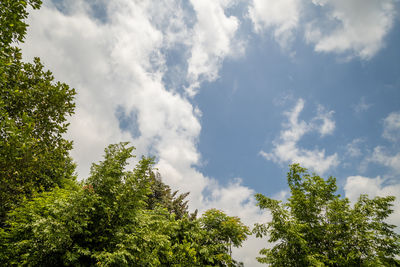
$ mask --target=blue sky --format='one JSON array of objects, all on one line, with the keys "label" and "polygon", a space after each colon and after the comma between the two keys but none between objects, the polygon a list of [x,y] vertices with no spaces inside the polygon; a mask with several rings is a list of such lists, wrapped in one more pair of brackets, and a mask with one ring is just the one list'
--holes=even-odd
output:
[{"label": "blue sky", "polygon": [[[97,1],[71,0],[46,0],[39,11],[32,11],[28,21],[30,25],[26,41],[22,48],[26,61],[38,55],[58,80],[68,83],[77,90],[77,108],[67,136],[75,142],[72,154],[78,165],[77,172],[81,179],[87,177],[91,163],[100,160],[104,147],[111,143],[130,141],[136,148],[137,154],[156,156],[156,166],[167,184],[182,191],[190,191],[190,205],[203,211],[214,206],[241,218],[247,224],[269,220],[269,215],[258,211],[253,196],[257,192],[283,199],[287,196],[286,174],[289,164],[296,162],[324,177],[336,176],[340,193],[354,201],[361,192],[371,195],[395,195],[400,199],[400,30],[398,0],[191,0],[135,1],[131,0]],[[269,246],[266,241],[252,237],[235,254],[249,266],[256,266],[255,257],[261,247]],[[395,212],[389,221],[400,225],[400,201],[396,199]]]}]

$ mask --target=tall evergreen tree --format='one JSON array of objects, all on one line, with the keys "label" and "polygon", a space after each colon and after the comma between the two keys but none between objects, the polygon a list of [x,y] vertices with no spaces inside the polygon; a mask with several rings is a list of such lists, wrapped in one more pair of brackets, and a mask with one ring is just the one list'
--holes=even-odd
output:
[{"label": "tall evergreen tree", "polygon": [[181,219],[186,216],[192,219],[196,218],[197,214],[197,209],[194,213],[189,213],[188,208],[188,201],[184,199],[191,193],[189,192],[178,194],[179,191],[172,192],[170,187],[163,182],[161,176],[158,172],[151,172],[150,178],[151,186],[151,192],[148,196],[147,200],[147,204],[149,209],[154,209],[158,205],[167,209],[170,214],[174,214],[176,219]]}]

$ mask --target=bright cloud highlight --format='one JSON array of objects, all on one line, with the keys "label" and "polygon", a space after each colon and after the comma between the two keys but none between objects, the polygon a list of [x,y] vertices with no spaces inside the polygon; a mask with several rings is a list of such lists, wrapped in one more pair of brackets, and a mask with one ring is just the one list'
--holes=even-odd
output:
[{"label": "bright cloud highlight", "polygon": [[[372,58],[384,45],[384,39],[392,27],[396,16],[395,0],[313,0],[312,2],[301,0],[288,0],[272,1],[252,0],[249,6],[248,14],[253,24],[254,29],[256,33],[263,34],[271,30],[276,41],[284,48],[289,47],[293,42],[297,33],[303,34],[306,41],[314,46],[315,52],[333,53],[350,57],[358,57],[365,60]],[[311,12],[309,10],[316,9]]]},{"label": "bright cloud highlight", "polygon": [[315,51],[320,52],[331,52],[339,54],[347,53],[351,56],[356,56],[362,59],[369,59],[375,55],[384,45],[384,38],[392,27],[395,15],[395,0],[354,0],[350,1],[344,0],[313,0],[313,4],[317,6],[326,13],[324,15],[325,20],[322,24],[320,18],[315,18],[306,24],[305,33],[306,40],[315,45]]},{"label": "bright cloud highlight", "polygon": [[212,82],[218,78],[218,71],[225,57],[230,56],[237,56],[243,53],[240,39],[235,39],[235,34],[239,26],[239,20],[233,16],[226,16],[224,10],[236,2],[235,1],[225,0],[212,0],[202,1],[192,0],[191,3],[197,15],[197,22],[193,30],[191,56],[188,60],[188,77],[190,84],[186,89],[188,94],[193,97],[196,93],[196,91],[202,81],[208,81]]},{"label": "bright cloud highlight", "polygon": [[290,45],[294,38],[294,32],[298,25],[300,17],[300,13],[301,1],[297,0],[283,0],[279,1],[269,0],[252,0],[249,9],[249,16],[253,23],[254,29],[257,33],[264,33],[269,29],[273,29],[273,36],[282,47],[286,48]]}]

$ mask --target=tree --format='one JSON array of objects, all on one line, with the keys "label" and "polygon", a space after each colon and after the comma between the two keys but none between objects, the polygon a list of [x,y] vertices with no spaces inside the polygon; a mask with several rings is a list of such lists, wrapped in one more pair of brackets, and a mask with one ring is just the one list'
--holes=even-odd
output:
[{"label": "tree", "polygon": [[39,0],[0,0],[0,37],[1,49],[9,49],[11,44],[14,42],[22,42],[26,33],[27,24],[23,21],[27,18],[28,14],[26,10],[28,3],[33,9],[38,9],[43,1]]},{"label": "tree", "polygon": [[[9,213],[5,228],[0,230],[0,265],[63,266],[61,265],[90,266],[96,265],[105,266],[235,266],[236,262],[232,258],[229,250],[231,245],[238,246],[246,239],[248,228],[242,224],[238,218],[228,216],[220,211],[212,210],[205,213],[201,218],[197,219],[185,212],[181,217],[161,205],[155,205],[150,208],[148,203],[154,203],[157,199],[149,201],[153,197],[152,190],[154,174],[152,167],[153,160],[144,156],[132,170],[126,170],[128,159],[132,157],[133,147],[129,147],[127,142],[109,146],[105,152],[104,160],[97,164],[92,165],[90,178],[80,184],[74,183],[64,188],[55,188],[49,192],[36,193],[34,198],[25,200]],[[158,184],[164,188],[170,188],[166,185]]]},{"label": "tree", "polygon": [[212,253],[214,256],[211,261],[206,261],[201,265],[224,266],[240,266],[240,264],[231,258],[232,250],[232,246],[236,247],[240,247],[243,241],[247,240],[247,235],[250,234],[248,227],[241,223],[240,218],[228,216],[221,211],[216,209],[207,210],[200,219],[200,222],[203,228],[207,233],[207,238],[215,251]]},{"label": "tree", "polygon": [[188,216],[192,219],[195,219],[197,215],[197,209],[194,213],[189,213],[188,208],[188,202],[186,198],[189,194],[189,192],[183,193],[178,195],[179,190],[172,192],[170,187],[163,182],[160,174],[155,172],[151,171],[150,176],[150,185],[151,193],[147,197],[146,203],[148,209],[155,209],[158,205],[168,210],[169,214],[174,214],[176,219],[181,219],[186,216]]},{"label": "tree", "polygon": [[22,63],[20,50],[13,45],[23,41],[26,31],[27,25],[24,21],[28,14],[26,10],[28,4],[35,8],[39,8],[42,1],[36,0],[23,1],[19,0],[0,0],[0,139],[0,227],[4,222],[6,213],[18,204],[22,198],[31,196],[36,192],[46,191],[56,186],[62,186],[66,180],[74,179],[73,174],[75,167],[69,155],[69,151],[72,147],[72,142],[65,140],[63,136],[67,129],[67,116],[73,114],[75,106],[74,101],[75,90],[60,82],[55,82],[51,72],[45,70],[39,59],[35,58],[33,63]]},{"label": "tree", "polygon": [[33,199],[24,201],[9,214],[5,229],[0,236],[5,247],[1,256],[4,265],[8,265],[61,266],[66,265],[89,266],[95,265],[108,266],[156,266],[160,265],[159,254],[169,250],[169,242],[167,233],[173,225],[167,212],[159,208],[155,210],[146,210],[146,197],[150,192],[150,184],[149,179],[152,162],[151,158],[142,158],[134,169],[130,171],[125,170],[133,148],[123,144],[111,145],[106,149],[104,160],[97,164],[92,165],[90,177],[81,184],[65,189],[56,188],[49,192],[38,193]]},{"label": "tree", "polygon": [[398,258],[400,251],[400,236],[392,230],[396,227],[385,222],[385,220],[392,212],[394,197],[377,197],[370,199],[365,195],[361,195],[353,207],[347,198],[341,198],[337,193],[336,178],[331,177],[326,180],[316,175],[309,175],[306,169],[301,167],[297,164],[292,164],[287,176],[291,195],[286,203],[266,197],[260,193],[256,195],[259,207],[270,211],[273,219],[265,224],[256,224],[253,232],[259,237],[269,234],[269,242],[275,243],[272,249],[261,249],[260,254],[264,256],[257,258],[259,262],[269,264],[273,266],[400,266]]}]

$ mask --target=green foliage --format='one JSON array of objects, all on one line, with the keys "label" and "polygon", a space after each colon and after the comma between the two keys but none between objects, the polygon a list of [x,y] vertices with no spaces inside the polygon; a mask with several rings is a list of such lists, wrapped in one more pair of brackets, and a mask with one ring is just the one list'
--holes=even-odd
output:
[{"label": "green foliage", "polygon": [[[149,209],[149,203],[154,203],[161,198],[153,196],[154,176],[152,169],[152,158],[142,158],[131,172],[126,170],[127,162],[132,156],[133,147],[128,147],[127,142],[116,145],[110,145],[106,150],[104,160],[98,164],[93,164],[90,177],[80,185],[72,183],[68,188],[56,188],[51,191],[36,194],[34,198],[25,200],[19,207],[10,212],[5,229],[0,232],[0,240],[3,245],[0,256],[3,265],[24,265],[47,266],[65,265],[84,266],[98,265],[103,266],[235,266],[236,262],[231,258],[230,249],[232,245],[238,247],[246,238],[249,229],[235,217],[230,217],[217,210],[209,210],[198,220],[186,213],[180,218],[161,205],[155,205]],[[162,183],[158,185],[162,188],[170,188]]]},{"label": "green foliage", "polygon": [[66,85],[59,83],[54,83],[50,72],[43,72],[43,65],[36,58],[34,64],[17,62],[19,64],[7,68],[6,77],[1,84],[0,93],[0,198],[1,207],[0,214],[0,222],[6,211],[10,210],[20,197],[30,196],[33,192],[47,190],[57,185],[62,186],[64,179],[71,179],[75,167],[67,152],[72,148],[72,143],[66,140],[61,136],[67,131],[66,115],[72,113],[74,108],[73,99],[75,92]]},{"label": "green foliage", "polygon": [[41,4],[40,0],[0,0],[0,43],[3,48],[8,46],[14,42],[22,42],[26,33],[27,24],[24,21],[28,15],[26,8],[28,4],[35,9],[39,8]]},{"label": "green foliage", "polygon": [[12,265],[32,265],[37,266],[44,265],[48,266],[61,264],[57,257],[47,257],[48,255],[57,254],[62,246],[68,246],[71,242],[68,228],[80,227],[79,222],[75,220],[69,221],[71,213],[60,213],[70,205],[69,200],[72,198],[73,190],[56,188],[50,192],[44,192],[34,197],[29,201],[24,201],[21,206],[9,213],[7,227],[1,230],[0,235],[0,242],[3,246],[0,251],[0,262],[3,266]]},{"label": "green foliage", "polygon": [[393,197],[376,197],[370,200],[366,195],[362,195],[352,208],[347,198],[342,198],[335,193],[337,189],[335,178],[331,177],[326,180],[316,175],[308,175],[307,170],[296,164],[292,164],[287,177],[291,195],[286,203],[268,198],[261,194],[256,195],[259,208],[270,210],[273,220],[265,224],[256,224],[253,232],[259,237],[269,234],[269,241],[275,244],[272,249],[261,249],[260,254],[264,256],[257,259],[262,263],[267,263],[273,266],[396,266],[400,265],[398,258],[400,251],[400,236],[392,230],[396,227],[385,222],[386,218],[393,212],[392,207]]},{"label": "green foliage", "polygon": [[74,165],[68,154],[73,144],[62,137],[67,129],[66,117],[72,114],[75,106],[73,102],[75,93],[74,89],[70,89],[66,84],[55,82],[51,72],[46,71],[38,58],[32,63],[25,63],[21,61],[21,55],[19,49],[12,46],[13,43],[23,41],[27,26],[24,21],[28,15],[26,8],[28,4],[35,8],[39,8],[41,1],[33,0],[29,1],[1,0],[0,5],[0,105],[0,227],[4,222],[6,212],[16,206],[23,197],[29,197],[36,192],[48,190],[56,186],[62,186],[65,181],[73,178]]},{"label": "green foliage", "polygon": [[206,230],[210,245],[213,244],[212,248],[215,250],[212,254],[212,261],[206,264],[221,266],[236,266],[238,263],[230,258],[232,246],[236,247],[240,247],[243,241],[247,240],[247,235],[250,234],[248,227],[241,223],[240,219],[237,217],[231,217],[226,215],[221,211],[214,209],[210,209],[204,213],[200,220],[203,229]]},{"label": "green foliage", "polygon": [[38,9],[41,4],[41,0],[0,0],[0,82],[3,82],[4,77],[3,76],[6,69],[11,65],[20,60],[21,57],[20,50],[12,45],[16,43],[23,42],[26,33],[27,25],[25,21],[29,13],[26,10],[28,4],[34,9]]},{"label": "green foliage", "polygon": [[171,192],[171,190],[169,186],[163,183],[161,177],[159,173],[151,172],[150,177],[151,186],[150,184],[151,193],[148,196],[146,201],[148,209],[153,209],[159,206],[167,209],[170,214],[174,214],[176,219],[181,219],[188,215],[191,219],[195,219],[197,215],[197,210],[193,213],[190,214],[188,211],[188,203],[185,199],[189,194],[189,192],[184,193],[178,195],[178,191]]}]

